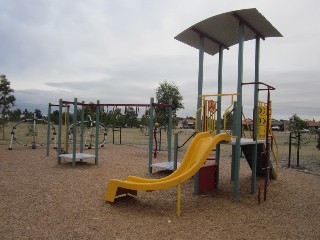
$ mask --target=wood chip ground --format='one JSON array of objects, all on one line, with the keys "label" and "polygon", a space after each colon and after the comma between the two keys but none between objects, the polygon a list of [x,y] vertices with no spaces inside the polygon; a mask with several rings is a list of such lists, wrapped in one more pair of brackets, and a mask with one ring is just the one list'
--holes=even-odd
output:
[{"label": "wood chip ground", "polygon": [[[162,177],[166,173],[158,172],[148,176],[148,153],[145,149],[127,146],[107,144],[99,153],[99,165],[94,165],[94,161],[89,159],[74,168],[66,161],[57,166],[56,153],[51,149],[50,157],[46,157],[44,148],[31,149],[16,145],[12,151],[7,150],[7,145],[0,145],[0,239],[150,239],[320,239],[320,176],[300,172],[294,169],[280,168],[278,180],[272,181],[268,188],[267,201],[259,205],[257,199],[257,194],[250,194],[250,170],[245,160],[241,159],[240,198],[239,204],[232,201],[233,184],[230,180],[230,157],[223,157],[220,166],[220,184],[218,189],[199,196],[193,195],[193,183],[192,179],[182,184],[181,217],[176,217],[177,188],[173,188],[161,191],[148,192],[138,192],[138,196],[119,199],[113,204],[106,203],[103,198],[107,182],[112,178],[125,179],[128,174],[144,177]],[[164,152],[160,152],[156,161],[163,161],[166,157]],[[258,187],[262,185],[263,179],[259,179]]]}]

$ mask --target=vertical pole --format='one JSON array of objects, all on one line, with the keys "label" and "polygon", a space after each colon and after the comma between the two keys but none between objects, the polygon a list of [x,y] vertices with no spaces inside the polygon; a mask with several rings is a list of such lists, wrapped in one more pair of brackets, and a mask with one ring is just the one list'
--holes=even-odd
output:
[{"label": "vertical pole", "polygon": [[50,129],[51,121],[51,103],[49,103],[48,106],[48,110],[47,119],[48,117],[47,124],[48,124],[47,129],[47,139],[46,154],[47,158],[49,156],[50,140],[50,133],[51,127]]},{"label": "vertical pole", "polygon": [[62,99],[60,99],[59,102],[59,119],[58,136],[58,158],[57,156],[58,164],[62,163],[61,162],[61,156],[60,158],[61,152],[62,136]]},{"label": "vertical pole", "polygon": [[73,129],[73,152],[72,163],[72,167],[75,167],[76,165],[76,149],[77,133],[77,98],[74,98],[74,109],[73,118],[74,122]]},{"label": "vertical pole", "polygon": [[302,133],[298,132],[298,137],[297,135],[298,140],[297,153],[297,167],[299,167],[299,157],[300,153],[299,155],[300,149],[301,135],[300,134]]},{"label": "vertical pole", "polygon": [[257,158],[257,144],[258,124],[258,109],[259,89],[259,84],[258,86],[259,80],[259,69],[260,49],[260,38],[256,37],[255,61],[255,76],[254,95],[254,99],[253,120],[253,139],[255,142],[254,146],[253,144],[252,161],[252,168],[251,189],[251,193],[255,193],[256,191],[256,178]]},{"label": "vertical pole", "polygon": [[[223,94],[222,93],[222,75],[223,57],[223,48],[220,44],[219,49],[219,56],[218,75],[218,94]],[[218,96],[217,113],[217,117],[216,132],[218,135],[221,131],[221,111],[222,97],[219,95]],[[216,185],[218,188],[219,182],[219,171],[220,153],[220,144],[217,144],[216,149],[216,163],[217,167],[216,172],[216,181],[217,181]]]},{"label": "vertical pole", "polygon": [[80,153],[83,153],[84,143],[84,115],[85,105],[84,107],[85,102],[83,101],[82,100],[81,115],[80,130]]},{"label": "vertical pole", "polygon": [[270,158],[270,153],[269,134],[269,127],[271,119],[270,118],[270,91],[268,88],[267,99],[267,113],[266,132],[266,137],[265,142],[266,140],[266,145],[265,162],[266,162],[265,167],[265,175],[264,194],[264,201],[266,201],[267,195],[267,188],[268,182],[271,176],[270,177],[270,172],[269,170],[271,165]]},{"label": "vertical pole", "polygon": [[[201,108],[202,104],[202,99],[201,94],[202,96],[203,82],[203,71],[204,53],[204,38],[202,35],[200,38],[199,58],[199,63],[198,82],[198,87],[197,106],[197,110]],[[198,118],[197,125],[197,129],[202,129],[201,122],[201,115],[202,115],[201,111],[198,111],[197,114],[197,120]]]},{"label": "vertical pole", "polygon": [[[172,107],[169,107],[169,115],[168,132],[168,162],[171,162],[172,158],[171,159],[172,155],[171,157],[172,149]],[[172,99],[170,99],[169,102],[170,105],[172,105]]]},{"label": "vertical pole", "polygon": [[96,113],[96,131],[95,148],[95,162],[96,166],[98,164],[99,154],[99,128],[100,124],[99,121],[100,115],[99,117],[100,113],[100,102],[101,101],[97,100]]},{"label": "vertical pole", "polygon": [[33,117],[33,136],[32,149],[36,149],[36,139],[35,141],[36,135],[36,112],[34,112]]},{"label": "vertical pole", "polygon": [[[202,96],[203,80],[203,72],[204,52],[204,37],[200,35],[199,59],[199,63],[198,82],[198,87],[197,106],[197,110],[201,108],[202,104],[202,99],[201,94]],[[194,193],[195,195],[199,195],[199,172],[197,172],[194,177]],[[198,111],[197,114],[197,129],[202,129],[201,122],[202,124],[201,117],[201,111]]]},{"label": "vertical pole", "polygon": [[178,152],[178,134],[179,133],[175,132],[174,137],[174,172],[177,168],[177,164]]},{"label": "vertical pole", "polygon": [[181,183],[178,184],[177,195],[177,216],[180,217],[181,213]]},{"label": "vertical pole", "polygon": [[239,95],[238,95],[237,99],[236,120],[236,134],[234,134],[238,137],[236,138],[234,166],[234,184],[233,197],[235,202],[239,202],[239,189],[240,183],[239,185],[240,171],[240,165],[241,143],[241,130],[242,108],[242,92],[243,70],[243,57],[244,35],[244,23],[240,21],[239,26],[239,39],[238,72],[238,85],[237,90]]},{"label": "vertical pole", "polygon": [[150,98],[150,102],[149,117],[149,162],[148,171],[150,175],[152,172],[152,164],[153,158],[152,160],[153,144],[153,130],[154,112],[154,97]]},{"label": "vertical pole", "polygon": [[115,129],[113,128],[115,128],[113,124],[112,128],[113,138],[113,145],[114,143],[114,135]]},{"label": "vertical pole", "polygon": [[291,142],[292,136],[291,138],[292,132],[290,132],[289,137],[289,152],[288,167],[292,166],[291,165]]},{"label": "vertical pole", "polygon": [[70,124],[70,107],[69,105],[65,107],[67,108],[66,115],[67,113],[66,118],[66,135],[65,137],[66,141],[66,145],[65,143],[66,147],[65,150],[67,154],[69,151],[69,135],[68,131]]},{"label": "vertical pole", "polygon": [[[235,135],[236,133],[236,126],[237,128],[236,123],[236,109],[235,111],[237,103],[238,102],[234,101],[233,105],[232,120],[233,118],[232,123],[232,135]],[[235,146],[236,145],[232,144],[232,154],[231,171],[231,181],[234,181],[235,163],[234,165],[235,161]]]}]

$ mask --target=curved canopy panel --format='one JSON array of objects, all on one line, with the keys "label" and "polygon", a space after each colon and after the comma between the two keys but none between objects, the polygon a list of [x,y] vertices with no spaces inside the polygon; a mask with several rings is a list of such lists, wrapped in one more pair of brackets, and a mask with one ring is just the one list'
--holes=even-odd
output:
[{"label": "curved canopy panel", "polygon": [[257,37],[264,39],[267,37],[282,37],[281,33],[275,28],[272,25],[257,9],[253,8],[251,9],[246,9],[229,12],[214,16],[204,20],[196,24],[185,30],[176,36],[175,39],[187,44],[198,49],[200,45],[199,37],[203,36],[205,41],[204,48],[204,52],[213,55],[219,52],[219,46],[228,49],[239,42],[239,22],[243,22],[245,26],[244,35],[244,41],[255,39]]}]

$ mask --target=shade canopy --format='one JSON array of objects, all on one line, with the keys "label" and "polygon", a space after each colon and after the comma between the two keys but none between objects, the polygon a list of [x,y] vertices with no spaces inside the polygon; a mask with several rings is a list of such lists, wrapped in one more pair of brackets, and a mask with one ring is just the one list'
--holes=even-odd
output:
[{"label": "shade canopy", "polygon": [[188,28],[176,36],[175,39],[180,41],[197,49],[199,49],[200,44],[199,39],[200,35],[204,37],[204,52],[213,55],[219,52],[219,46],[222,46],[225,50],[239,42],[239,22],[243,22],[245,26],[244,37],[245,41],[254,39],[257,37],[264,39],[268,37],[282,37],[282,34],[275,28],[272,25],[256,8],[252,8],[250,9],[246,9],[229,12],[217,15],[204,20]]}]

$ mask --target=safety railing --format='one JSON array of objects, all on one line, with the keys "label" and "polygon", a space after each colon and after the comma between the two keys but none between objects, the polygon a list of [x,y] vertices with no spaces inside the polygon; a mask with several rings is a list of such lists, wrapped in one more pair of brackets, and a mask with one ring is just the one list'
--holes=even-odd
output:
[{"label": "safety railing", "polygon": [[[233,106],[234,102],[234,97],[240,94],[236,93],[231,93],[229,94],[209,94],[201,95],[202,101],[202,105],[196,112],[196,118],[195,129],[197,132],[206,131],[211,132],[214,136],[217,132],[216,133],[217,113],[217,101],[212,100],[212,98],[217,97],[230,97],[230,103],[226,108],[224,111],[223,118],[223,131],[229,135],[230,137],[234,137],[235,136],[231,136],[230,131],[227,130],[227,115],[229,111]],[[198,115],[199,111],[202,111],[201,118],[203,119],[198,119]],[[198,129],[198,122],[201,121],[201,129]]]},{"label": "safety railing", "polygon": [[277,143],[272,130],[271,131],[272,140],[271,143],[271,151],[275,160],[276,166],[276,171],[275,169],[276,175],[277,176],[278,176],[278,172],[279,158],[279,152]]}]

